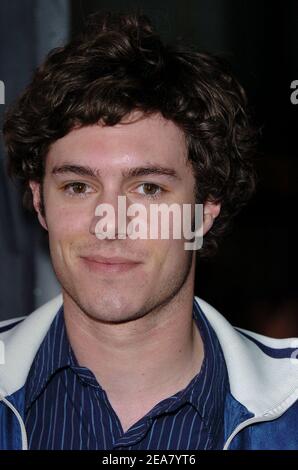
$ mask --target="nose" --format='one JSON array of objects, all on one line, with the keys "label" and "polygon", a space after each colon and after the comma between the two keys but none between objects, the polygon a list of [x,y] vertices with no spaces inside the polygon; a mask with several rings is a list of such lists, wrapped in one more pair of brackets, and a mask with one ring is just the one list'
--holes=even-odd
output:
[{"label": "nose", "polygon": [[123,239],[127,237],[127,227],[128,223],[127,214],[127,197],[118,193],[113,194],[105,197],[101,197],[97,200],[97,204],[94,208],[93,216],[89,228],[89,232],[97,238],[101,240],[106,239]]}]

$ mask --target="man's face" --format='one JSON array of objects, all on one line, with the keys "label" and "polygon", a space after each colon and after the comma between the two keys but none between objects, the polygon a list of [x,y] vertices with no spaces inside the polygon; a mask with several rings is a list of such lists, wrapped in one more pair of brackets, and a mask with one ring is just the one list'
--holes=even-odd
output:
[{"label": "man's face", "polygon": [[[99,204],[108,203],[114,207],[117,221],[117,196],[126,196],[127,204],[142,203],[148,210],[151,203],[180,204],[194,204],[195,181],[191,168],[187,163],[186,145],[183,133],[176,125],[157,114],[137,121],[110,126],[93,125],[74,130],[53,144],[47,156],[44,183],[45,218],[39,217],[49,234],[50,251],[54,268],[65,294],[84,312],[96,319],[108,322],[122,322],[140,317],[165,303],[178,293],[191,273],[194,252],[183,249],[185,239],[129,239],[119,239],[116,232],[116,238],[100,240],[95,233],[96,222],[95,209]],[[100,256],[107,258],[122,257],[136,263],[129,266],[108,266],[100,264]],[[149,167],[166,168],[171,175],[154,173],[140,170]],[[133,167],[139,170],[128,173]]]}]

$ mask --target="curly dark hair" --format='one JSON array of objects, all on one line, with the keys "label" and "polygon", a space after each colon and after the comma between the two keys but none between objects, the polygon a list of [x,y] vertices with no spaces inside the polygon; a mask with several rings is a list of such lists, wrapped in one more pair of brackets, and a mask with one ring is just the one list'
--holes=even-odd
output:
[{"label": "curly dark hair", "polygon": [[209,256],[217,251],[218,240],[227,230],[233,218],[247,202],[255,191],[256,175],[253,164],[256,133],[249,120],[245,91],[233,76],[226,61],[213,55],[197,52],[193,46],[187,46],[178,41],[173,44],[164,44],[146,16],[141,14],[99,13],[91,16],[82,33],[67,45],[51,51],[44,62],[37,70],[29,86],[6,115],[4,126],[4,137],[8,155],[8,167],[10,175],[20,178],[24,185],[24,202],[32,208],[32,197],[28,182],[34,180],[42,183],[44,174],[44,162],[49,146],[74,128],[99,123],[109,126],[117,124],[132,112],[138,110],[147,115],[158,113],[175,123],[184,133],[188,150],[188,158],[191,163],[197,183],[196,192],[196,201],[202,203],[208,200],[221,203],[221,211],[204,240],[203,248],[197,252],[199,256]]}]

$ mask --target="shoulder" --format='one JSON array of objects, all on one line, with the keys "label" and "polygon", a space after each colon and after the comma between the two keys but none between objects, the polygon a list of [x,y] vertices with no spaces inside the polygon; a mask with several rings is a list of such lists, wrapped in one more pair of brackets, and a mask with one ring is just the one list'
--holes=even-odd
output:
[{"label": "shoulder", "polygon": [[256,423],[242,430],[234,439],[229,449],[232,450],[298,450],[298,434],[297,430],[298,414],[298,399],[283,414],[274,419]]},{"label": "shoulder", "polygon": [[18,317],[13,319],[5,320],[0,322],[0,334],[12,329],[26,318],[27,317]]},{"label": "shoulder", "polygon": [[288,338],[280,339],[268,337],[230,324],[223,315],[219,312],[211,305],[199,297],[195,297],[196,302],[199,306],[218,336],[224,348],[230,349],[232,344],[234,348],[243,345],[250,348],[250,347],[259,349],[270,356],[276,358],[291,357],[292,350],[298,350],[298,338]]}]

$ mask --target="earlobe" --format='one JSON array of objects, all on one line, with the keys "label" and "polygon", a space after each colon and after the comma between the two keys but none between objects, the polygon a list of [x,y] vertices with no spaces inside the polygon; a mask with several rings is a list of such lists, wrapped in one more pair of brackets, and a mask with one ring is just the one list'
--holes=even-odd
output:
[{"label": "earlobe", "polygon": [[203,235],[205,235],[211,228],[214,222],[214,218],[211,214],[207,212],[207,213],[204,212],[203,230]]},{"label": "earlobe", "polygon": [[208,201],[204,204],[204,213],[203,232],[204,236],[211,228],[214,222],[216,217],[219,215],[221,207],[221,203],[215,203]]},{"label": "earlobe", "polygon": [[33,201],[33,205],[38,217],[38,219],[42,227],[46,230],[48,230],[46,222],[44,217],[41,212],[41,195],[40,191],[41,191],[41,184],[35,181],[30,181],[29,184],[30,188],[32,192]]}]

